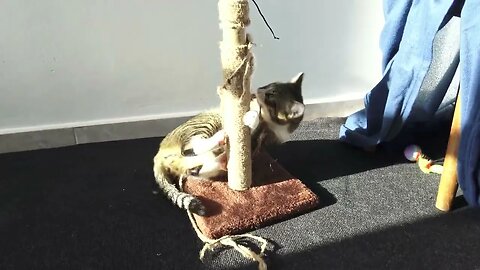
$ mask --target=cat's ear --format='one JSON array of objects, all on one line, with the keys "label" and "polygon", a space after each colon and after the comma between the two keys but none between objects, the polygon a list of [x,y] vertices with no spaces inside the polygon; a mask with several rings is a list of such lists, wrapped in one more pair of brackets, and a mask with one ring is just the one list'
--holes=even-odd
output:
[{"label": "cat's ear", "polygon": [[263,94],[271,89],[274,84],[275,83],[270,83],[270,84],[260,87],[254,91],[255,95],[262,94]]},{"label": "cat's ear", "polygon": [[301,72],[300,73],[296,75],[296,76],[292,78],[290,82],[295,84],[299,86],[301,86],[303,79],[304,74],[305,73]]}]

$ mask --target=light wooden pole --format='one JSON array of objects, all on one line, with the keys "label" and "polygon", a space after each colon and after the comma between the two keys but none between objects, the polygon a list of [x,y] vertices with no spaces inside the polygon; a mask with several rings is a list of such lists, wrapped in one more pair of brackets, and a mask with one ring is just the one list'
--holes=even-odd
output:
[{"label": "light wooden pole", "polygon": [[223,86],[219,88],[224,129],[228,137],[227,151],[228,155],[228,186],[234,190],[247,190],[251,185],[251,143],[250,132],[243,122],[243,117],[249,109],[250,99],[250,78],[253,67],[253,57],[250,51],[250,41],[245,29],[250,24],[248,0],[219,0],[218,5],[219,12],[220,26],[223,32],[223,38],[220,44],[222,66],[224,79]]},{"label": "light wooden pole", "polygon": [[460,93],[457,97],[454,112],[448,143],[444,164],[444,168],[439,185],[436,201],[436,206],[439,210],[446,211],[450,210],[458,188],[457,173],[457,160],[461,134],[461,110]]}]

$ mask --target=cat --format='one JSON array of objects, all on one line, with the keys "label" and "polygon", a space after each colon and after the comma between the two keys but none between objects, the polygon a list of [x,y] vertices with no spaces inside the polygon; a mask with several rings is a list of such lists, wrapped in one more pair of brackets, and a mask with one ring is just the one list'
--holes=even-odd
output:
[{"label": "cat", "polygon": [[[155,178],[160,188],[167,197],[180,208],[187,209],[198,215],[206,215],[206,209],[197,197],[179,190],[182,177],[191,175],[204,179],[213,179],[217,177],[226,175],[227,161],[225,147],[227,137],[222,127],[222,117],[218,108],[198,114],[173,130],[161,141],[158,153],[154,156],[154,165],[153,169]],[[293,131],[297,129],[303,118],[305,105],[303,103],[302,89],[303,73],[300,73],[289,82],[274,82],[259,88],[252,95],[250,109],[244,117],[244,123],[250,127],[253,156],[266,146],[278,144],[285,142]]]}]

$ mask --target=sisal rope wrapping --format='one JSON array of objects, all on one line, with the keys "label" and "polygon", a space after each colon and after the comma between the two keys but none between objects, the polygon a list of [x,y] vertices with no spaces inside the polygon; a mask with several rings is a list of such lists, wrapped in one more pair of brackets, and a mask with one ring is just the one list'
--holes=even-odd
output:
[{"label": "sisal rope wrapping", "polygon": [[251,141],[249,129],[243,123],[243,116],[249,111],[250,97],[250,77],[252,73],[253,67],[252,55],[250,51],[251,47],[249,37],[244,30],[250,23],[248,15],[249,9],[248,0],[219,0],[218,5],[219,12],[220,26],[222,28],[223,38],[220,44],[221,61],[223,70],[224,83],[219,92],[221,100],[221,106],[223,121],[223,127],[228,137],[227,144],[227,157],[228,185],[231,189],[239,191],[249,189],[252,183],[251,160]]}]

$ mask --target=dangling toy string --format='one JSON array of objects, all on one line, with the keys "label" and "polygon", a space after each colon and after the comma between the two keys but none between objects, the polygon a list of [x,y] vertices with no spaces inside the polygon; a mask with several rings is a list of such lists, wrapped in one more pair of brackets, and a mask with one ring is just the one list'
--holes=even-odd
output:
[{"label": "dangling toy string", "polygon": [[258,5],[255,0],[252,0],[252,1],[256,7],[257,9],[257,10],[262,18],[264,22],[269,29],[272,34],[273,38],[277,40],[279,40],[279,37],[276,36],[273,30],[270,26],[268,22],[265,17],[261,11],[260,7]]}]

